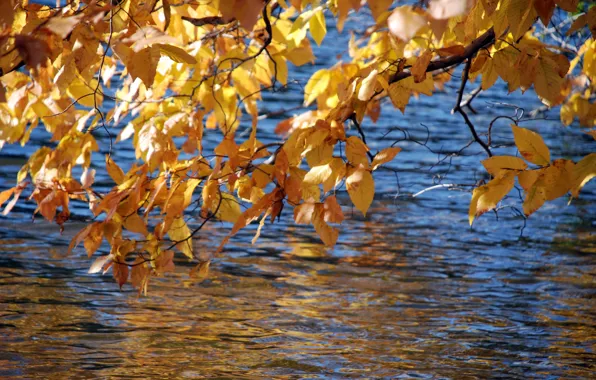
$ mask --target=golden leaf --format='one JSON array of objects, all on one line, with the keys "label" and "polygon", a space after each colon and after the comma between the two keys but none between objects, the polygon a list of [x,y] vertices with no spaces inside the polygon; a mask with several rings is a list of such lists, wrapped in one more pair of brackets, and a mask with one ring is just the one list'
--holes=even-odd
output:
[{"label": "golden leaf", "polygon": [[309,26],[312,36],[316,43],[320,46],[327,32],[325,18],[324,14],[322,9],[317,10],[312,16],[309,21]]},{"label": "golden leaf", "polygon": [[495,208],[500,201],[508,194],[513,187],[515,178],[515,173],[509,172],[500,177],[492,180],[485,185],[479,187],[474,189],[469,211],[469,220],[470,226],[473,222],[474,218],[479,216]]},{"label": "golden leaf", "polygon": [[359,164],[368,165],[369,161],[367,153],[369,150],[368,148],[361,139],[355,136],[352,136],[347,139],[346,144],[346,157],[350,163],[354,166],[358,166]]},{"label": "golden leaf", "polygon": [[318,185],[326,181],[332,174],[332,168],[327,164],[313,167],[306,174],[304,178],[303,183],[313,185]]},{"label": "golden leaf", "polygon": [[389,162],[394,159],[397,154],[402,150],[398,147],[390,147],[382,150],[375,155],[373,161],[371,165],[372,166],[372,170],[376,170],[379,166]]},{"label": "golden leaf", "polygon": [[174,61],[180,63],[192,64],[196,64],[197,62],[195,58],[189,54],[183,49],[179,47],[173,45],[165,44],[156,44],[160,51],[162,53],[167,56]]},{"label": "golden leaf", "polygon": [[116,184],[120,184],[124,182],[125,177],[124,173],[121,168],[117,165],[109,155],[106,155],[106,167],[107,171],[110,176],[114,181]]},{"label": "golden leaf", "polygon": [[190,259],[193,260],[192,240],[191,233],[183,217],[179,217],[174,219],[168,231],[168,235],[173,242],[176,243],[176,247]]},{"label": "golden leaf", "polygon": [[361,164],[359,167],[350,169],[346,180],[346,187],[351,200],[358,210],[360,210],[363,214],[365,216],[374,198],[375,189],[374,186],[374,181],[370,172]]},{"label": "golden leaf", "polygon": [[377,81],[377,73],[378,73],[376,69],[373,69],[368,75],[362,82],[359,90],[357,98],[362,101],[369,101],[375,93],[375,88]]},{"label": "golden leaf", "polygon": [[312,216],[312,222],[315,229],[317,233],[326,246],[333,247],[336,243],[339,235],[339,231],[335,228],[330,226],[326,223],[324,219],[325,211],[323,204],[316,204]]},{"label": "golden leaf", "polygon": [[231,194],[221,193],[221,203],[219,204],[219,208],[216,214],[217,218],[223,221],[234,223],[236,223],[241,214],[240,204],[238,200],[234,198]]},{"label": "golden leaf", "polygon": [[425,50],[416,60],[416,61],[412,67],[410,72],[414,78],[415,83],[420,83],[426,79],[426,71],[429,64],[432,58],[432,50]]},{"label": "golden leaf", "polygon": [[539,134],[528,129],[522,128],[512,124],[511,127],[513,132],[515,143],[521,155],[528,161],[540,166],[547,166],[550,162],[550,151]]},{"label": "golden leaf", "polygon": [[311,104],[317,97],[327,91],[330,79],[330,75],[329,70],[323,69],[314,73],[309,80],[306,85],[304,91],[305,96],[304,105],[307,106]]},{"label": "golden leaf", "polygon": [[527,165],[521,158],[510,156],[493,156],[481,162],[489,174],[496,178],[502,177],[507,173],[513,171],[521,171],[526,169]]},{"label": "golden leaf", "polygon": [[582,187],[589,181],[596,176],[596,153],[592,153],[582,158],[578,163],[575,164],[572,173],[572,185],[571,189],[573,197],[577,198]]}]

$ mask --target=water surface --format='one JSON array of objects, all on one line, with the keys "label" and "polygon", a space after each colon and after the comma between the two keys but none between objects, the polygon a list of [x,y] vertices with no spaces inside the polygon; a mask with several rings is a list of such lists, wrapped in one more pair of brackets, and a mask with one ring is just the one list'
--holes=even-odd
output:
[{"label": "water surface", "polygon": [[[152,281],[148,297],[140,297],[128,284],[120,291],[110,276],[86,274],[90,261],[80,249],[67,258],[68,241],[90,216],[83,205],[73,205],[73,220],[63,234],[38,218],[31,220],[34,204],[21,201],[8,217],[0,217],[0,376],[15,378],[153,377],[266,378],[396,378],[400,377],[445,378],[591,378],[596,370],[596,293],[595,182],[586,186],[581,198],[568,205],[565,198],[547,204],[525,223],[514,209],[522,207],[518,196],[512,192],[498,213],[483,215],[470,230],[466,219],[471,187],[485,175],[479,161],[484,158],[482,150],[473,144],[455,156],[471,139],[463,121],[451,112],[458,72],[446,92],[413,101],[404,116],[387,108],[378,123],[363,122],[372,150],[382,149],[405,136],[397,128],[407,128],[416,141],[399,141],[402,151],[388,169],[376,172],[376,197],[367,219],[348,206],[338,245],[332,250],[323,248],[312,227],[294,225],[287,210],[280,223],[266,226],[256,246],[249,243],[256,228],[245,229],[230,242],[223,256],[214,261],[209,279],[196,284],[187,275],[193,264],[177,257],[177,272]],[[554,110],[546,118],[522,124],[544,134],[554,158],[578,158],[594,150],[594,143],[575,126],[563,129]],[[502,83],[476,99],[473,121],[483,133],[494,116],[515,112],[506,103],[521,105],[528,111],[539,106],[532,95],[509,94]],[[1,152],[0,190],[10,187],[25,157],[47,141],[47,134],[38,127],[28,147],[9,146]],[[295,78],[303,83],[313,71],[334,60],[350,34],[336,35],[330,27],[331,38],[338,39],[338,49],[318,50],[319,64],[298,69]],[[283,92],[265,95],[267,111],[290,109],[301,103],[300,85]],[[212,252],[231,226],[214,222],[194,242],[196,251]],[[495,126],[496,154],[515,154],[507,122]],[[265,143],[280,139],[271,132],[278,121],[292,114],[288,112],[263,121],[259,137]],[[134,150],[124,142],[114,153],[116,161],[125,165],[134,159]],[[412,194],[439,183],[457,185],[455,190],[434,189],[412,199]],[[102,130],[97,131],[103,151],[93,157],[100,164],[108,145]],[[97,172],[100,189],[108,190],[111,185],[105,171]],[[218,131],[207,131],[208,148],[219,138]],[[342,205],[350,204],[343,191],[337,193]]]}]

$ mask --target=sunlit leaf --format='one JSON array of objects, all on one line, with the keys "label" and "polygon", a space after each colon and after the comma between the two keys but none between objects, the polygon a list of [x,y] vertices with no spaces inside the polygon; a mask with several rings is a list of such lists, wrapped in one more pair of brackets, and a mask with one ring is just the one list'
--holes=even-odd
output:
[{"label": "sunlit leaf", "polygon": [[528,129],[519,127],[515,125],[511,125],[514,137],[515,143],[521,155],[528,161],[537,165],[544,166],[550,164],[550,151],[539,134]]},{"label": "sunlit leaf", "polygon": [[348,171],[348,175],[346,181],[346,187],[351,200],[356,208],[366,215],[367,212],[374,198],[375,190],[374,181],[371,174],[364,166],[360,165],[358,168],[354,168]]}]

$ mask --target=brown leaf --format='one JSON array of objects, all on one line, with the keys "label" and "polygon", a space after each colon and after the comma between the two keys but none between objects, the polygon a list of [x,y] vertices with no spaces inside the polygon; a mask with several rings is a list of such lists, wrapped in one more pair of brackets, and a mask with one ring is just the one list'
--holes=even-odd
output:
[{"label": "brown leaf", "polygon": [[119,285],[120,289],[127,282],[129,274],[129,269],[128,265],[117,262],[114,262],[112,267],[113,269],[113,276],[116,281]]},{"label": "brown leaf", "polygon": [[6,27],[10,27],[13,23],[14,18],[15,0],[2,0],[0,3],[0,31]]},{"label": "brown leaf", "polygon": [[170,250],[166,250],[161,252],[154,262],[156,271],[159,273],[174,272],[175,266],[173,262],[174,252]]},{"label": "brown leaf", "polygon": [[324,202],[324,221],[330,223],[342,223],[345,218],[341,207],[337,201],[336,197],[333,195],[326,198]]},{"label": "brown leaf", "polygon": [[15,46],[21,57],[29,68],[35,69],[41,66],[46,66],[48,63],[48,58],[50,51],[50,49],[47,42],[38,38],[20,34],[15,36]]}]

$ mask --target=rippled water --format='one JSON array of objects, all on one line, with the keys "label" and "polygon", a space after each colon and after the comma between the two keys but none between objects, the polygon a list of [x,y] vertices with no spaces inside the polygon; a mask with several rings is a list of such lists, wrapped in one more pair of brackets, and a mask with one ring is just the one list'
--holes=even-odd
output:
[{"label": "rippled water", "polygon": [[[69,240],[88,216],[83,206],[73,207],[74,220],[63,234],[38,218],[31,222],[32,204],[21,202],[8,217],[0,217],[0,376],[16,378],[151,377],[270,378],[391,378],[406,377],[485,378],[492,377],[591,378],[596,370],[596,225],[595,218],[596,182],[588,184],[579,200],[568,206],[564,198],[547,204],[525,223],[510,207],[481,217],[471,230],[467,223],[468,192],[435,189],[413,199],[410,195],[436,183],[457,184],[465,191],[483,176],[482,151],[473,145],[457,157],[444,157],[466,145],[471,139],[459,116],[448,114],[454,100],[449,92],[412,102],[405,116],[388,110],[376,125],[364,122],[372,149],[381,149],[404,136],[397,130],[384,137],[393,127],[408,128],[416,139],[425,140],[430,131],[429,149],[405,140],[397,145],[404,149],[387,170],[376,173],[377,196],[367,219],[350,208],[343,209],[349,218],[342,226],[339,243],[333,251],[324,248],[311,227],[292,225],[288,212],[280,223],[266,226],[256,246],[250,244],[254,228],[241,232],[213,264],[210,277],[199,285],[187,277],[192,264],[177,258],[177,272],[151,282],[149,297],[140,297],[127,284],[121,292],[110,276],[87,275],[90,260],[81,252],[65,257]],[[523,124],[544,134],[555,158],[576,158],[594,150],[594,144],[575,127],[562,129],[554,111],[546,115],[555,121],[537,120]],[[531,96],[507,95],[503,85],[477,98],[474,122],[482,132],[494,116],[513,112],[501,102],[522,105],[529,110],[539,105]],[[10,147],[1,152],[0,190],[11,186],[26,154],[35,148]],[[212,251],[231,226],[212,223],[195,243],[195,249]],[[269,111],[291,108],[301,103],[298,86],[287,93],[267,95]],[[271,130],[287,114],[262,122],[261,141],[277,141]],[[507,123],[496,126],[496,143],[511,142]],[[132,161],[133,151],[124,144],[115,152],[117,162]],[[320,64],[330,63],[338,51],[319,51]],[[48,137],[40,128],[32,136],[37,147]],[[300,68],[297,78],[304,80],[317,66]],[[511,145],[494,149],[497,154],[515,154]],[[516,196],[505,199],[504,206],[520,206]],[[111,185],[104,172],[97,179],[106,189]],[[217,141],[218,132],[208,131],[207,141]],[[348,204],[346,193],[339,193],[340,202]]]}]

